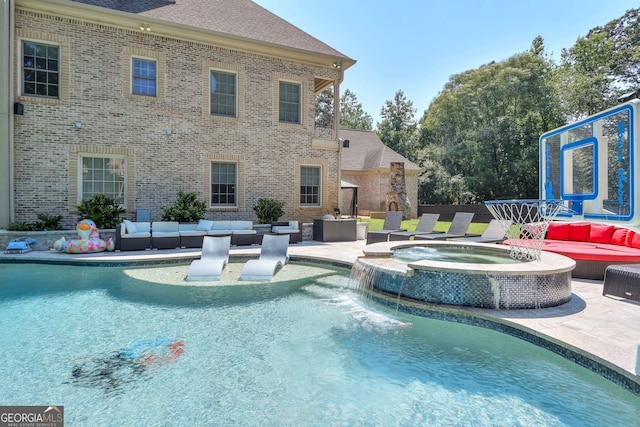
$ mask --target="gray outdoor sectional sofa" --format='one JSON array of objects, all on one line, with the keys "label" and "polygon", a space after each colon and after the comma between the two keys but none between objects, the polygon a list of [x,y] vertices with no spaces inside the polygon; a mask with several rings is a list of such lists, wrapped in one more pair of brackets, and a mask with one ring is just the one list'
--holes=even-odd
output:
[{"label": "gray outdoor sectional sofa", "polygon": [[256,232],[251,221],[221,220],[223,221],[201,220],[197,223],[187,223],[183,224],[173,221],[135,222],[126,220],[116,226],[116,250],[142,250],[154,248],[159,249],[172,249],[182,247],[193,248],[202,246],[204,236],[231,236],[231,245],[249,245],[257,243]]}]

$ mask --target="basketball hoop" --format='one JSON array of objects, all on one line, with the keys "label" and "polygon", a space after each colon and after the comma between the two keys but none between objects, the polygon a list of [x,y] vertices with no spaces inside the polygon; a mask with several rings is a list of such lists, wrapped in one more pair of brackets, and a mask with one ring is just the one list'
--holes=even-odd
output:
[{"label": "basketball hoop", "polygon": [[566,209],[562,200],[497,200],[484,202],[486,206],[494,217],[499,221],[505,231],[510,247],[510,256],[514,259],[531,261],[540,260],[542,249],[542,242],[546,234],[549,224],[561,210]]}]

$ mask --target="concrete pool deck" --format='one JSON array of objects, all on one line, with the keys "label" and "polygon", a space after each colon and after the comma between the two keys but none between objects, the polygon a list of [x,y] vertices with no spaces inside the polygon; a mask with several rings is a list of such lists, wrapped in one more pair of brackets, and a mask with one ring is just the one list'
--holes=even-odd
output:
[{"label": "concrete pool deck", "polygon": [[[571,349],[580,354],[590,354],[591,358],[638,383],[640,379],[635,373],[637,347],[640,342],[640,303],[616,297],[602,295],[603,283],[599,281],[572,279],[572,300],[562,306],[540,309],[512,310],[500,310],[460,307],[455,309],[476,316],[495,319],[495,321],[513,325],[520,329],[545,338],[550,341]],[[183,260],[187,262],[200,256],[199,249],[182,249],[178,250],[155,250],[74,255],[52,251],[37,251],[16,255],[0,254],[0,261],[10,258],[25,262],[31,261],[42,262],[50,261],[79,263],[104,261],[117,262],[164,260]],[[367,241],[360,240],[353,242],[325,242],[307,241],[289,246],[289,254],[292,258],[299,257],[350,264],[362,255]],[[259,246],[231,247],[230,256],[257,256],[261,250]]]}]

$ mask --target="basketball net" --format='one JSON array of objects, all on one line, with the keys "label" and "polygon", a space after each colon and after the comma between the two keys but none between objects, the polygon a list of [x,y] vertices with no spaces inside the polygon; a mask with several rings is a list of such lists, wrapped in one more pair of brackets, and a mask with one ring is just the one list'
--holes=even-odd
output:
[{"label": "basketball net", "polygon": [[510,247],[510,256],[514,259],[530,261],[541,260],[542,245],[549,224],[564,207],[562,200],[493,200],[484,203],[494,217],[499,221],[505,231]]}]

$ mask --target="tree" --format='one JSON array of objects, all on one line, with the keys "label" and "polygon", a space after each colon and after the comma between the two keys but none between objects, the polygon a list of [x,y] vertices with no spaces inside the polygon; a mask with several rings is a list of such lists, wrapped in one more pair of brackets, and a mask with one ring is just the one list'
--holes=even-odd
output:
[{"label": "tree", "polygon": [[461,176],[464,180],[463,191],[469,191],[480,201],[499,198],[536,198],[538,191],[538,138],[541,133],[563,124],[548,78],[552,65],[543,56],[544,50],[541,38],[536,38],[530,51],[512,57],[502,62],[485,64],[478,69],[452,76],[442,92],[433,102],[422,118],[420,132],[423,147],[420,156],[423,167],[428,166],[427,160],[440,163],[451,177]]},{"label": "tree", "polygon": [[609,74],[614,84],[619,87],[623,86],[628,88],[637,89],[640,85],[640,9],[636,8],[627,11],[621,18],[613,20],[601,28],[597,27],[591,30],[588,35],[587,40],[592,35],[604,33],[611,46],[609,61]]},{"label": "tree", "polygon": [[402,90],[398,90],[395,95],[393,101],[387,101],[381,110],[382,121],[377,124],[377,133],[383,143],[401,155],[412,161],[416,159],[419,139],[417,133],[417,123],[414,117],[416,110],[413,106],[413,103],[406,98]]},{"label": "tree", "polygon": [[333,100],[334,96],[332,87],[320,93],[316,98],[315,115],[315,123],[316,127],[333,128],[334,113],[333,106]]},{"label": "tree", "polygon": [[373,121],[371,116],[363,110],[362,104],[357,99],[356,95],[347,88],[340,98],[341,126],[342,128],[351,129],[368,130],[372,130],[372,125]]},{"label": "tree", "polygon": [[[364,112],[362,105],[357,99],[356,95],[347,88],[340,98],[340,117],[341,121],[340,126],[347,129],[372,130],[372,118],[368,113]],[[329,128],[333,127],[334,114],[333,105],[334,95],[333,88],[329,88],[316,97],[315,122],[317,127],[325,127]]]},{"label": "tree", "polygon": [[554,73],[553,82],[562,101],[563,112],[569,121],[577,120],[615,105],[620,94],[637,89],[640,83],[640,30],[639,21],[640,9],[631,9],[624,16],[610,22],[603,27],[597,27],[590,30],[586,37],[578,38],[575,44],[569,49],[562,49],[561,64]]}]

